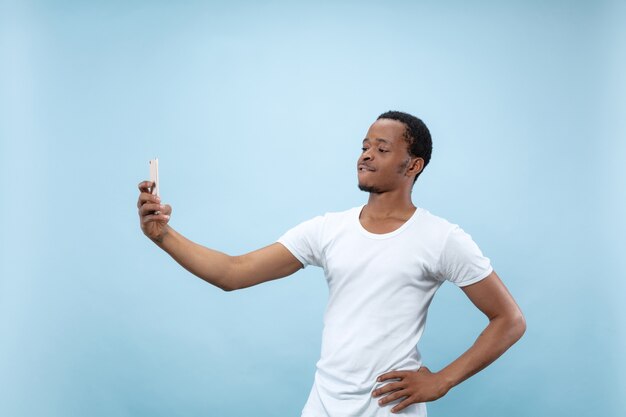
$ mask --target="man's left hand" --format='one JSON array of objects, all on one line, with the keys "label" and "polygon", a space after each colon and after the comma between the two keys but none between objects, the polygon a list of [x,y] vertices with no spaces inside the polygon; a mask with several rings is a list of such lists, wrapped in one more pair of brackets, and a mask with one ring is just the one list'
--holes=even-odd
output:
[{"label": "man's left hand", "polygon": [[376,380],[381,381],[399,378],[400,380],[385,385],[372,392],[373,397],[377,397],[384,394],[391,393],[379,400],[379,405],[383,405],[406,396],[404,400],[391,409],[391,412],[396,413],[414,403],[433,401],[442,397],[449,391],[448,382],[438,373],[432,373],[427,367],[423,366],[416,371],[393,371],[382,375]]}]

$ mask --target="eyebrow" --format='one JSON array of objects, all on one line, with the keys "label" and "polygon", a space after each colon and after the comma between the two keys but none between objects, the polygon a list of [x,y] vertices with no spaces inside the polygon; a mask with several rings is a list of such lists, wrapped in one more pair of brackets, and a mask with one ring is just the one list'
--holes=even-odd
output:
[{"label": "eyebrow", "polygon": [[[382,138],[376,138],[374,139],[378,142],[383,142],[391,146],[393,144],[390,141]],[[371,141],[367,138],[365,138],[362,143],[368,142]]]}]

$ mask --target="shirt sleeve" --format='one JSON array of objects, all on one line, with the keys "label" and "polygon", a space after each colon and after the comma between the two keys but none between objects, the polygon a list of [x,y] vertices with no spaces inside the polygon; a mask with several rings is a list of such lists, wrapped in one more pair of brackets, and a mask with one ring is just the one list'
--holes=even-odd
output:
[{"label": "shirt sleeve", "polygon": [[460,287],[466,286],[477,282],[487,277],[493,270],[490,259],[484,256],[472,237],[457,225],[454,225],[453,229],[449,233],[444,244],[437,266],[437,276],[439,280],[447,280]]},{"label": "shirt sleeve", "polygon": [[321,235],[324,216],[317,216],[309,220],[305,221],[290,229],[276,240],[282,244],[302,263],[304,268],[309,265],[322,267]]}]

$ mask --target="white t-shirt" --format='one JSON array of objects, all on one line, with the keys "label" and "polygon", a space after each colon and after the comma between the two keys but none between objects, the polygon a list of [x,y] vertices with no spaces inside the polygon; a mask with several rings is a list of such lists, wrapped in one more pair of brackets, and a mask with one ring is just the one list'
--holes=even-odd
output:
[{"label": "white t-shirt", "polygon": [[342,212],[330,212],[301,223],[284,233],[277,241],[285,246],[304,266],[313,265],[323,268],[329,288],[329,298],[324,317],[321,356],[317,364],[313,386],[301,417],[373,417],[397,415],[426,417],[425,403],[413,404],[396,414],[389,411],[402,400],[397,400],[382,406],[371,395],[372,391],[395,380],[376,382],[377,376],[393,370],[416,370],[423,364],[417,345],[423,332],[428,308],[436,291],[446,279],[461,287],[474,283],[489,275],[493,271],[489,258],[485,257],[469,235],[458,226],[419,207],[401,227],[389,233],[375,234],[366,230],[359,221],[362,205]]}]

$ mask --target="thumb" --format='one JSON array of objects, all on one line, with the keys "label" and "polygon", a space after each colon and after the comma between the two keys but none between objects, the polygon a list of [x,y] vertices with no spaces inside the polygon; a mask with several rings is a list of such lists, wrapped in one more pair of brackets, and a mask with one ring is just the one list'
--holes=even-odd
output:
[{"label": "thumb", "polygon": [[421,366],[418,370],[418,372],[424,372],[431,373],[431,372],[428,367],[424,366]]}]

